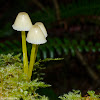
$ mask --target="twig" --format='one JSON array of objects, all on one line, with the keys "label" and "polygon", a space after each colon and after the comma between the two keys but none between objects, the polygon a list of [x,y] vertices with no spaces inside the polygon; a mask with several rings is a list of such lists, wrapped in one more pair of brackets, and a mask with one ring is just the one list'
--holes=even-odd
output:
[{"label": "twig", "polygon": [[41,10],[42,8],[42,10],[47,12],[45,8],[42,3],[41,3],[37,0],[32,0],[34,4],[36,4]]},{"label": "twig", "polygon": [[59,22],[61,19],[60,12],[59,5],[57,1],[58,0],[53,0],[54,5],[55,7],[57,20]]},{"label": "twig", "polygon": [[99,79],[99,77],[95,72],[87,63],[84,58],[80,52],[76,50],[76,54],[78,58],[79,59],[83,66],[85,66],[87,70],[89,75],[90,75],[93,80],[98,81]]}]

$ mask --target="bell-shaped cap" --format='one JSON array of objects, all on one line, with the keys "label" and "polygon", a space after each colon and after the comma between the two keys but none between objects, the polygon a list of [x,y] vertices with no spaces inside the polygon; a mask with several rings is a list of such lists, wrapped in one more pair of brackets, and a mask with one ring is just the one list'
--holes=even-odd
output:
[{"label": "bell-shaped cap", "polygon": [[42,30],[45,37],[47,37],[47,32],[45,27],[43,23],[41,22],[36,22],[35,25],[38,25],[41,29]]},{"label": "bell-shaped cap", "polygon": [[26,12],[20,12],[17,16],[15,21],[13,25],[12,26],[14,30],[21,31],[30,31],[28,30],[32,27],[32,23],[29,16]]},{"label": "bell-shaped cap", "polygon": [[47,41],[42,31],[38,25],[33,25],[29,31],[27,35],[26,41],[32,44],[43,44],[47,42]]}]

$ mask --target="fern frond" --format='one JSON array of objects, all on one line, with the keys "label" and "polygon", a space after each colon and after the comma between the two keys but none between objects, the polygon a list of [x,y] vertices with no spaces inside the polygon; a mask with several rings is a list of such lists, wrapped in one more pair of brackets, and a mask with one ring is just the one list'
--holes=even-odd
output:
[{"label": "fern frond", "polygon": [[[41,59],[50,58],[52,58],[50,59],[46,59],[48,60],[52,60],[53,57],[54,58],[58,57],[61,58],[63,54],[64,55],[68,55],[70,52],[73,56],[75,55],[75,51],[76,49],[80,52],[87,52],[91,51],[95,53],[96,52],[100,52],[100,43],[98,42],[94,43],[91,41],[87,42],[84,40],[79,40],[81,41],[76,40],[72,40],[72,41],[66,38],[62,39],[58,38],[52,38],[54,39],[49,38],[48,40],[48,44],[40,45],[38,51],[37,56],[37,60]],[[0,47],[3,47],[0,49],[0,53],[4,53],[6,54],[14,52],[14,54],[20,53],[22,52],[21,47],[21,46],[20,42],[16,40],[15,42],[15,40],[12,42],[5,41],[7,42],[3,44],[4,43],[0,43]],[[30,55],[31,47],[31,46],[29,43],[27,47],[28,51],[28,56]],[[9,46],[6,44],[10,44]],[[7,48],[9,49],[4,49]]]}]

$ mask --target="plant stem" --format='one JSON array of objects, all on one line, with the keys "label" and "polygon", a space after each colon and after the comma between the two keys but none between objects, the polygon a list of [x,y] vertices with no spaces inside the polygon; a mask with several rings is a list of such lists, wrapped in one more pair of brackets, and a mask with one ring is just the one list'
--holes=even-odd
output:
[{"label": "plant stem", "polygon": [[28,62],[27,51],[26,42],[26,38],[25,31],[21,31],[22,39],[22,46],[23,58],[24,70],[24,72],[27,76],[28,74]]},{"label": "plant stem", "polygon": [[[57,20],[58,22],[61,21],[61,17],[60,13],[59,4],[57,0],[53,0],[54,5],[56,13]],[[59,22],[59,24],[60,24],[60,23]]]},{"label": "plant stem", "polygon": [[36,57],[37,53],[36,55],[37,49],[37,45],[36,44],[32,44],[32,48],[31,52],[30,61],[28,73],[28,75],[29,81],[31,79],[33,67],[35,62]]},{"label": "plant stem", "polygon": [[85,60],[81,53],[77,50],[76,49],[76,54],[79,60],[81,61],[82,65],[84,65],[86,68],[88,72],[88,74],[92,77],[90,78],[94,78],[92,79],[96,81],[100,80],[98,75],[88,64]]},{"label": "plant stem", "polygon": [[42,9],[42,10],[47,12],[45,6],[43,6],[43,5],[40,1],[36,0],[32,0],[34,3],[35,4],[41,9]]}]

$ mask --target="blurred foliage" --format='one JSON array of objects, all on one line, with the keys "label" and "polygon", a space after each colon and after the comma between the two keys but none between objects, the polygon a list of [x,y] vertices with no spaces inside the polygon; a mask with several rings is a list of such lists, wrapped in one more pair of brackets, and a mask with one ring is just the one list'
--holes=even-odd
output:
[{"label": "blurred foliage", "polygon": [[[15,17],[19,12],[23,11],[27,12],[30,16],[31,20],[32,18],[33,25],[36,22],[40,21],[44,23],[44,24],[47,28],[52,27],[52,23],[56,21],[56,19],[54,7],[50,7],[52,6],[52,1],[49,1],[49,0],[44,2],[43,4],[42,0],[39,2],[45,6],[45,10],[43,10],[37,7],[38,6],[34,4],[32,0],[20,0],[22,1],[18,0],[13,0],[15,1],[10,0],[6,2],[5,0],[3,1],[1,0],[0,2],[1,6],[1,10],[0,23],[1,28],[0,29],[0,38],[14,34],[14,31],[12,29],[12,25],[15,19]],[[76,0],[71,1],[73,2],[69,4],[64,4],[59,2],[59,0],[58,1],[60,8],[60,12],[62,20],[63,19],[65,19],[76,16],[81,16],[79,15],[83,16],[85,15],[89,16],[93,15],[97,16],[95,15],[100,15],[100,1],[98,0],[85,0],[81,1],[83,0],[78,0],[78,2],[74,1]],[[94,23],[98,23],[100,25],[98,21],[94,21]],[[51,4],[49,5],[48,6],[48,2]],[[77,22],[78,24],[78,19]]]},{"label": "blurred foliage", "polygon": [[87,16],[92,15],[100,15],[100,1],[98,0],[90,0],[92,1],[88,0],[83,0],[85,1],[81,0],[78,0],[77,2],[74,0],[73,0],[71,4],[69,4],[66,6],[61,5],[61,14],[62,18],[65,18],[75,16],[81,15],[85,16],[83,15],[89,15]]},{"label": "blurred foliage", "polygon": [[13,33],[13,29],[11,27],[11,23],[6,23],[6,25],[1,29],[0,30],[0,38],[12,35]]},{"label": "blurred foliage", "polygon": [[[64,54],[64,55],[68,55],[70,53],[73,55],[71,56],[75,56],[75,50],[78,50],[80,52],[88,52],[90,51],[94,53],[96,52],[100,52],[100,43],[98,42],[94,43],[91,41],[86,42],[85,40],[78,41],[76,40],[69,40],[65,38],[64,39],[56,38],[50,39],[52,38],[48,38],[48,43],[43,45],[40,45],[38,51],[37,57],[38,61],[40,59],[50,58],[59,57]],[[14,52],[14,54],[20,53],[22,52],[21,49],[22,49],[21,46],[21,42],[16,40],[12,40],[14,41],[5,41],[4,43],[0,43],[0,53],[4,53],[6,54]],[[27,47],[28,49],[28,56],[30,55],[31,47],[31,46],[29,43]]]}]

